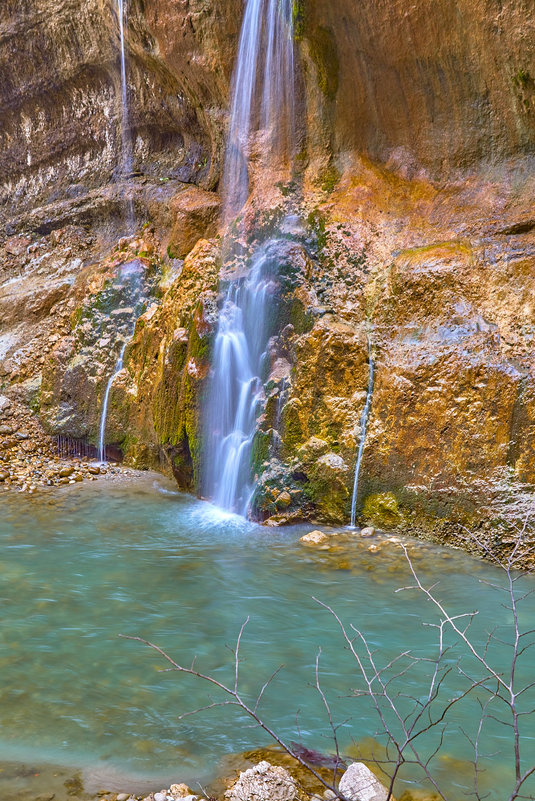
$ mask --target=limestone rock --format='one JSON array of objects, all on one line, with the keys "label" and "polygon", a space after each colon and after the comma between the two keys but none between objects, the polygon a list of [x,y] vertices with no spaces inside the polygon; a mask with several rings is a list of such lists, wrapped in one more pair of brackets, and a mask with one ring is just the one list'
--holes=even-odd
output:
[{"label": "limestone rock", "polygon": [[351,764],[342,776],[338,790],[350,801],[387,801],[388,797],[388,791],[379,781],[369,768],[362,763],[357,762]]},{"label": "limestone rock", "polygon": [[170,201],[170,208],[173,215],[173,225],[169,237],[168,253],[173,258],[183,259],[201,238],[207,239],[216,234],[219,219],[220,205],[219,197],[212,192],[208,192],[196,187],[189,187]]},{"label": "limestone rock", "polygon": [[285,491],[281,492],[277,498],[276,497],[275,503],[278,508],[286,508],[292,504],[292,500],[291,496],[289,492],[285,490]]},{"label": "limestone rock", "polygon": [[175,798],[185,798],[193,795],[190,789],[186,784],[182,783],[175,783],[170,786],[169,790],[171,795]]},{"label": "limestone rock", "polygon": [[294,781],[288,772],[283,767],[273,766],[268,761],[262,761],[256,766],[241,773],[237,781],[224,795],[230,801],[294,801],[297,794],[297,789]]},{"label": "limestone rock", "polygon": [[315,545],[324,544],[328,540],[328,536],[324,533],[318,530],[314,530],[304,535],[300,538],[300,542],[307,545]]}]

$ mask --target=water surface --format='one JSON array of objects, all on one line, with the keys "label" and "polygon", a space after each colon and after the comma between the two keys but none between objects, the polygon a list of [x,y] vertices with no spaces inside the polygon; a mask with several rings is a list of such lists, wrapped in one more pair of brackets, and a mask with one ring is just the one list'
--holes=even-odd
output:
[{"label": "water surface", "polygon": [[[251,617],[242,642],[241,690],[251,700],[272,671],[282,664],[286,666],[266,694],[260,708],[268,723],[286,738],[323,751],[333,750],[321,700],[313,687],[316,654],[321,647],[321,681],[331,701],[336,720],[349,719],[339,732],[343,752],[356,753],[356,745],[377,734],[377,721],[366,699],[351,698],[351,689],[358,686],[358,672],[331,617],[312,597],[331,605],[343,619],[365,631],[382,664],[404,649],[424,656],[433,652],[434,630],[421,624],[436,620],[431,607],[415,592],[395,592],[410,581],[407,566],[398,545],[386,544],[377,554],[367,551],[371,543],[351,535],[348,542],[327,550],[308,549],[297,541],[311,526],[276,530],[262,528],[183,495],[158,488],[152,478],[122,487],[100,482],[41,496],[3,495],[1,499],[0,642],[0,759],[78,766],[102,776],[125,775],[191,781],[210,779],[223,757],[269,741],[242,716],[227,706],[179,721],[180,714],[221,699],[195,679],[163,671],[163,660],[144,646],[119,638],[120,634],[145,637],[166,649],[176,660],[188,665],[196,655],[198,667],[229,683],[233,681],[232,647],[245,617]],[[473,636],[481,643],[491,626],[508,626],[509,612],[500,605],[504,599],[484,581],[499,578],[495,570],[463,554],[409,541],[415,565],[427,583],[441,581],[436,593],[454,610],[480,609]],[[470,781],[465,761],[469,753],[459,727],[473,732],[477,709],[466,704],[449,723],[439,764],[459,799],[465,795],[454,786]],[[504,798],[511,758],[510,732],[490,721],[488,748],[495,754],[488,769],[493,799]],[[404,691],[422,695],[430,668],[422,664],[403,678]],[[527,627],[535,612],[535,601],[529,597],[521,608],[521,624]],[[491,656],[506,667],[507,645],[498,645]],[[524,742],[527,757],[534,755],[528,727]],[[454,678],[450,693],[458,692],[461,684]]]}]

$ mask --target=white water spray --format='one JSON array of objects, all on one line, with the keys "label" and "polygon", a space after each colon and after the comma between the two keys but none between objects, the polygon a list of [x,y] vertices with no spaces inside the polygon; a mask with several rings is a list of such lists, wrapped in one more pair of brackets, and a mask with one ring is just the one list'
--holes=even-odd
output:
[{"label": "white water spray", "polygon": [[[243,515],[247,513],[254,487],[251,472],[251,458],[259,405],[263,398],[263,375],[266,364],[266,349],[273,322],[271,313],[277,286],[275,260],[269,256],[269,243],[252,255],[247,277],[231,281],[220,317],[214,348],[213,369],[206,420],[207,436],[205,480],[205,493],[220,507]],[[264,168],[275,171],[290,162],[293,154],[294,122],[294,57],[292,0],[247,0],[232,91],[231,117],[223,183],[223,218],[226,225],[233,221],[246,202],[250,191],[248,169],[254,146],[261,149]],[[223,249],[227,262],[237,255],[228,239]]]},{"label": "white water spray", "polygon": [[356,520],[356,510],[358,494],[359,481],[361,466],[366,439],[367,427],[373,393],[374,379],[374,367],[371,337],[368,337],[368,355],[369,377],[366,400],[360,419],[360,439],[355,469],[353,492],[351,510],[351,519],[350,524],[352,528],[355,528]]}]

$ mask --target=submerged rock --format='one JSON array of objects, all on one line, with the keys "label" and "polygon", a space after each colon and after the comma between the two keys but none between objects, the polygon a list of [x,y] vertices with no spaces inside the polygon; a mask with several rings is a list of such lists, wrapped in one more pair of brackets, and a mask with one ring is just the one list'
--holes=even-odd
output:
[{"label": "submerged rock", "polygon": [[315,545],[324,544],[329,538],[325,533],[318,530],[313,531],[308,533],[300,538],[300,542],[301,542],[307,545]]}]

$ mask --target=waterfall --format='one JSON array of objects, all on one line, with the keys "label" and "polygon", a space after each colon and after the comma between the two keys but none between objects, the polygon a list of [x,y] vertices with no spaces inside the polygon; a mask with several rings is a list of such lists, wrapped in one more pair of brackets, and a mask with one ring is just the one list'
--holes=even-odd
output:
[{"label": "waterfall", "polygon": [[351,510],[351,518],[350,525],[354,529],[356,521],[356,509],[358,493],[359,479],[363,454],[366,440],[367,427],[374,386],[374,367],[371,337],[368,337],[368,354],[369,376],[367,392],[365,404],[360,419],[360,439],[355,469],[353,492]]},{"label": "waterfall", "polygon": [[291,155],[294,126],[294,60],[292,0],[247,0],[240,38],[238,55],[233,82],[230,121],[223,180],[223,221],[228,224],[244,205],[249,193],[248,165],[253,151],[253,135],[261,131],[267,135],[261,144],[268,166],[273,166],[285,156]]},{"label": "waterfall", "polygon": [[[133,150],[129,124],[129,117],[128,94],[125,32],[127,19],[128,5],[128,0],[116,0],[120,39],[121,73],[121,160],[120,169],[121,177],[124,181],[133,173]],[[127,222],[130,232],[134,226],[134,211],[132,198],[128,198],[126,202],[127,212]]]},{"label": "waterfall", "polygon": [[99,429],[99,460],[104,463],[106,460],[105,435],[109,398],[112,386],[116,377],[123,367],[123,363],[127,342],[124,342],[121,349],[119,357],[113,372],[108,381],[105,392],[101,413],[101,417]]},{"label": "waterfall", "polygon": [[[276,266],[266,245],[252,254],[247,275],[231,279],[220,316],[215,343],[206,419],[205,492],[217,505],[243,515],[247,512],[252,493],[251,457],[259,405],[263,399],[263,373],[267,363],[266,350],[271,328],[276,287]],[[268,174],[292,162],[294,132],[294,69],[292,0],[247,0],[240,38],[237,62],[233,80],[230,122],[223,180],[223,221],[228,227],[244,206],[250,193],[249,167],[253,156],[258,153]],[[239,258],[239,249],[234,250],[228,235],[223,245],[224,261],[227,266]],[[246,240],[246,228],[238,223],[238,239]]]}]

